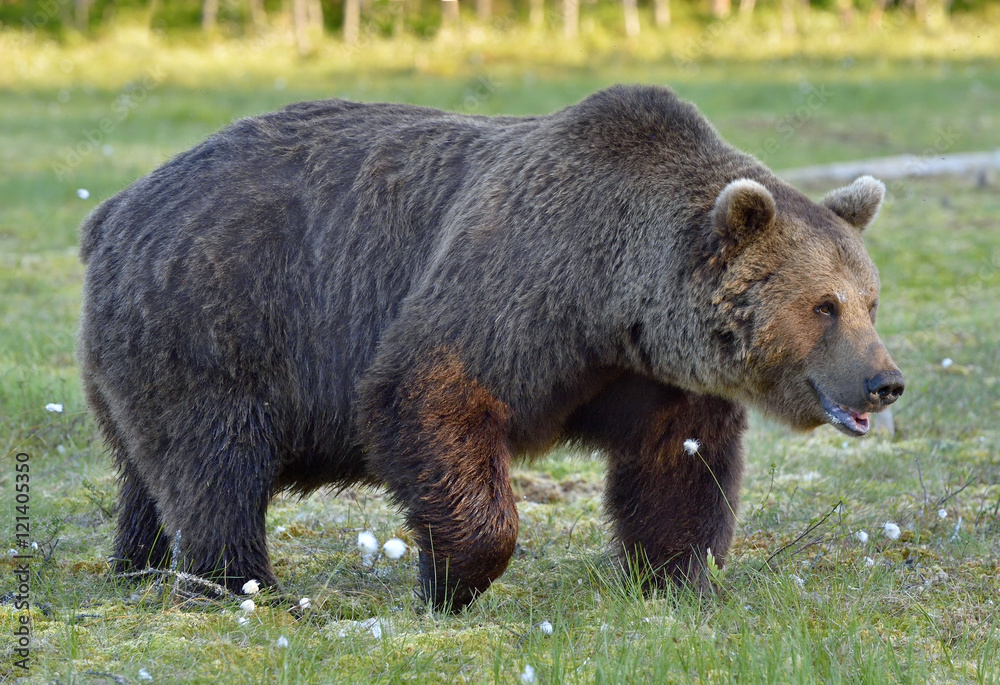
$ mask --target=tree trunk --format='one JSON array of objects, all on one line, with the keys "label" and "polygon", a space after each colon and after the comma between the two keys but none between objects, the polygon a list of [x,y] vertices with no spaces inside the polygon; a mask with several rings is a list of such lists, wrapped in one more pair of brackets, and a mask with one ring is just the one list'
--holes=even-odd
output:
[{"label": "tree trunk", "polygon": [[218,11],[218,0],[203,0],[202,19],[202,27],[204,31],[209,32],[213,31],[216,27]]},{"label": "tree trunk", "polygon": [[837,0],[837,7],[843,28],[848,28],[853,25],[854,17],[854,0]]},{"label": "tree trunk", "polygon": [[458,0],[442,0],[442,22],[443,28],[450,29],[456,29],[459,24],[460,17]]},{"label": "tree trunk", "polygon": [[311,49],[308,34],[308,0],[292,0],[292,14],[294,34],[298,51],[300,55],[305,55],[309,53]]},{"label": "tree trunk", "polygon": [[540,29],[544,26],[545,20],[544,11],[545,13],[544,0],[530,0],[529,18],[529,22],[532,28]]},{"label": "tree trunk", "polygon": [[671,22],[671,13],[670,0],[654,0],[654,17],[655,25],[659,28],[663,28],[669,26]]},{"label": "tree trunk", "polygon": [[151,0],[148,7],[147,12],[147,28],[152,29],[153,22],[157,14],[160,9],[160,0]]},{"label": "tree trunk", "polygon": [[346,44],[352,46],[358,44],[360,29],[360,0],[345,0],[344,16],[343,23],[343,39]]},{"label": "tree trunk", "polygon": [[874,30],[881,28],[881,25],[887,0],[873,0],[870,10],[868,19],[869,29]]},{"label": "tree trunk", "polygon": [[564,36],[567,39],[572,40],[577,38],[579,33],[579,0],[563,0]]},{"label": "tree trunk", "polygon": [[323,10],[320,0],[308,0],[307,5],[307,12],[308,26],[316,32],[321,34],[323,30]]},{"label": "tree trunk", "polygon": [[748,20],[752,15],[755,8],[755,4],[756,0],[740,0],[739,9],[739,14],[744,20]]},{"label": "tree trunk", "polygon": [[86,32],[89,26],[89,11],[92,0],[74,0],[74,18],[77,29],[82,32]]},{"label": "tree trunk", "polygon": [[711,0],[712,13],[715,18],[722,18],[728,16],[731,10],[731,0]]},{"label": "tree trunk", "polygon": [[487,22],[490,20],[492,12],[492,0],[476,0],[476,6],[477,18],[482,22]]},{"label": "tree trunk", "polygon": [[795,10],[795,6],[796,0],[782,0],[781,5],[781,14],[783,31],[787,36],[795,33],[797,29],[796,25]]},{"label": "tree trunk", "polygon": [[252,23],[255,30],[259,31],[263,29],[267,21],[266,12],[264,6],[263,0],[249,0],[249,11]]},{"label": "tree trunk", "polygon": [[391,10],[393,14],[393,22],[392,35],[397,37],[402,35],[405,28],[406,6],[406,0],[391,0]]},{"label": "tree trunk", "polygon": [[628,37],[633,37],[638,36],[640,32],[640,28],[637,4],[637,0],[622,0],[623,4],[625,28],[625,32]]}]

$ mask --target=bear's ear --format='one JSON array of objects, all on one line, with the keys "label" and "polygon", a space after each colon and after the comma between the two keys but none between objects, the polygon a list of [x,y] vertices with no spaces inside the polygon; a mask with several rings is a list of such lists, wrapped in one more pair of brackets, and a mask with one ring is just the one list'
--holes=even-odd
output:
[{"label": "bear's ear", "polygon": [[860,231],[864,230],[872,223],[879,213],[885,194],[885,184],[871,176],[866,175],[858,178],[848,186],[832,191],[824,197],[822,204]]},{"label": "bear's ear", "polygon": [[770,191],[760,183],[749,179],[739,179],[729,183],[717,197],[713,211],[713,220],[716,232],[729,242],[739,248],[758,235],[763,234],[773,223],[776,213],[776,203]]}]

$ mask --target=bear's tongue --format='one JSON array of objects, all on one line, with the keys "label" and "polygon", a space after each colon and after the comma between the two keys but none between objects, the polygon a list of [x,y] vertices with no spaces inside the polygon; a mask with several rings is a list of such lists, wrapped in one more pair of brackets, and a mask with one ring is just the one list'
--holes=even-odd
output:
[{"label": "bear's tongue", "polygon": [[858,413],[848,408],[848,412],[857,427],[864,432],[868,432],[870,425],[869,420],[870,412]]},{"label": "bear's tongue", "polygon": [[858,436],[867,434],[870,428],[870,412],[861,413],[832,401],[820,391],[820,397],[824,408],[832,424],[851,434]]}]

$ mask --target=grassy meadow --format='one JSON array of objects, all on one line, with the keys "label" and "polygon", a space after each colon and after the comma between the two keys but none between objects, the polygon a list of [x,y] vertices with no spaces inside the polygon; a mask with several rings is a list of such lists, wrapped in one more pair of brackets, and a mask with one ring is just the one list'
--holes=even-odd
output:
[{"label": "grassy meadow", "polygon": [[[97,203],[231,120],[300,100],[334,96],[403,101],[480,114],[549,112],[615,81],[669,84],[699,105],[726,138],[778,169],[906,152],[926,155],[1000,148],[1000,30],[987,21],[931,35],[910,25],[852,40],[821,25],[805,36],[754,35],[734,24],[674,30],[630,44],[594,28],[573,46],[530,34],[507,36],[485,29],[464,42],[370,40],[354,51],[331,43],[302,61],[277,37],[197,43],[125,29],[95,42],[69,38],[58,43],[0,31],[0,503],[0,677],[17,676],[15,578],[15,453],[30,454],[31,496],[31,682],[104,683],[417,682],[1000,683],[1000,179],[944,178],[902,181],[865,239],[884,280],[878,329],[907,379],[906,394],[894,408],[896,433],[851,441],[827,426],[803,435],[756,418],[747,441],[748,469],[734,553],[713,600],[672,591],[645,598],[612,565],[600,503],[604,463],[597,457],[560,451],[517,469],[512,480],[522,500],[519,547],[508,571],[469,611],[457,616],[436,615],[413,603],[415,555],[364,565],[354,545],[360,531],[411,540],[380,492],[363,490],[275,500],[268,514],[271,554],[285,594],[257,597],[251,614],[233,600],[194,599],[108,577],[116,480],[82,399],[73,353],[83,271],[76,257],[76,226]],[[312,599],[309,610],[290,609],[302,596]],[[884,533],[887,521],[900,527],[897,540]]]}]

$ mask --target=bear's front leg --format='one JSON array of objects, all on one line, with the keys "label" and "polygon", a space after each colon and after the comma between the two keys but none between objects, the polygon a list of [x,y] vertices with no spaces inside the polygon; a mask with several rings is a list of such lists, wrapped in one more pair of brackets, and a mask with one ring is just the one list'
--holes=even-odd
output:
[{"label": "bear's front leg", "polygon": [[745,411],[738,405],[720,398],[689,393],[634,376],[618,381],[575,415],[571,427],[577,435],[602,447],[608,454],[609,464],[606,488],[606,508],[613,522],[617,545],[627,561],[639,570],[651,572],[657,585],[668,579],[689,583],[702,592],[710,587],[704,564],[709,548],[719,566],[723,564],[734,535],[743,464],[741,440],[746,426]]},{"label": "bear's front leg", "polygon": [[401,505],[420,547],[419,592],[423,601],[431,601],[437,610],[460,611],[504,572],[515,547],[518,528],[518,514],[509,481],[510,451],[507,436],[510,409],[467,375],[458,357],[446,356],[405,374],[401,383],[394,374],[374,371],[363,389],[369,470],[390,489],[395,501]]}]

